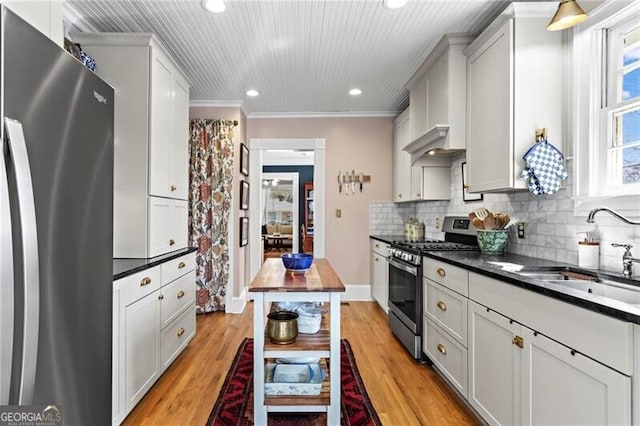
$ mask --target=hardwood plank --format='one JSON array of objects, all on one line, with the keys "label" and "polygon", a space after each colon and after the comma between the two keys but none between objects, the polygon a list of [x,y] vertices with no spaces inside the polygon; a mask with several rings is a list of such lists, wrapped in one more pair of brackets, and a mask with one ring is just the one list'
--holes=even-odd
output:
[{"label": "hardwood plank", "polygon": [[253,292],[271,292],[275,291],[288,292],[344,292],[345,288],[339,277],[326,259],[319,258],[314,260],[308,272],[295,274],[287,271],[282,263],[281,259],[266,259],[262,267],[249,286],[248,291]]},{"label": "hardwood plank", "polygon": [[[477,425],[482,424],[459,397],[432,368],[416,363],[392,334],[387,324],[387,316],[375,302],[350,302],[341,306],[342,320],[341,336],[348,340],[352,347],[358,367],[369,395],[383,424],[390,425]],[[252,319],[253,307],[250,302],[242,315],[209,314],[197,316],[197,334],[187,348],[158,381],[124,421],[124,425],[175,425],[179,424],[204,425],[214,404],[242,338],[252,336]]]}]

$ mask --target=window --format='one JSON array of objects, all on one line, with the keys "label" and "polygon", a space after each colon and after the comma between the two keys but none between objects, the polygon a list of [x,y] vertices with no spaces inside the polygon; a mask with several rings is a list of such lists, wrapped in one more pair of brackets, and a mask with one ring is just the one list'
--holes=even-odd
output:
[{"label": "window", "polygon": [[640,216],[640,22],[640,2],[622,2],[610,0],[591,10],[589,19],[575,28],[572,35],[573,43],[572,71],[567,75],[574,83],[571,87],[572,126],[570,133],[574,141],[573,160],[575,213],[581,215],[595,207],[605,206],[619,210],[632,217]]},{"label": "window", "polygon": [[607,43],[608,61],[602,61],[608,65],[605,73],[607,91],[603,93],[606,103],[602,109],[601,120],[606,121],[600,125],[607,130],[607,161],[606,165],[607,173],[607,186],[620,193],[640,193],[640,23],[640,17],[637,16],[608,30],[605,39]]}]

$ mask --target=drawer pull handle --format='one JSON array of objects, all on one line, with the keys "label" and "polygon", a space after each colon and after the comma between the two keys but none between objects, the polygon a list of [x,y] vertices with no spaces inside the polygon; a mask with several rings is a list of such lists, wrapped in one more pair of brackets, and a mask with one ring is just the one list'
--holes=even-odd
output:
[{"label": "drawer pull handle", "polygon": [[180,337],[185,333],[185,329],[181,327],[178,331],[177,334],[178,337]]},{"label": "drawer pull handle", "polygon": [[162,294],[161,293],[158,297],[159,300],[163,300],[164,299],[164,295]]},{"label": "drawer pull handle", "polygon": [[177,190],[177,187],[174,185],[172,185],[171,184],[170,189],[172,192]]},{"label": "drawer pull handle", "polygon": [[182,269],[182,268],[186,267],[186,266],[185,262],[180,262],[178,265],[178,269]]},{"label": "drawer pull handle", "polygon": [[442,277],[445,277],[446,275],[446,271],[442,268],[438,268],[436,272]]},{"label": "drawer pull handle", "polygon": [[444,355],[446,355],[447,352],[445,346],[442,344],[438,344],[437,347],[438,351],[442,353]]},{"label": "drawer pull handle", "polygon": [[180,290],[177,295],[178,300],[179,299],[183,297],[184,297],[185,293],[184,291]]},{"label": "drawer pull handle", "polygon": [[446,311],[447,308],[445,303],[442,301],[438,301],[437,303],[437,307],[443,311]]},{"label": "drawer pull handle", "polygon": [[146,277],[142,279],[140,283],[140,286],[145,286],[151,284],[152,280],[148,277]]},{"label": "drawer pull handle", "polygon": [[379,262],[379,259],[376,257],[374,260],[377,262]]},{"label": "drawer pull handle", "polygon": [[173,245],[175,244],[175,240],[171,239],[169,241],[169,245]]},{"label": "drawer pull handle", "polygon": [[375,248],[379,248],[380,247],[378,243],[376,243],[375,246]]}]

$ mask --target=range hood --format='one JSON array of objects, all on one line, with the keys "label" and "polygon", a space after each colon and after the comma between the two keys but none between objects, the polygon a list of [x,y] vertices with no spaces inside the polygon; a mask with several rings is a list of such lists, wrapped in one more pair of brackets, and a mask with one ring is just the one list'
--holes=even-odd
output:
[{"label": "range hood", "polygon": [[450,133],[450,125],[436,125],[429,130],[423,135],[404,147],[403,150],[409,153],[411,157],[411,165],[420,165],[426,163],[431,163],[430,159],[436,156],[440,157],[444,156],[449,157],[465,150],[463,149],[451,149],[449,141]]}]

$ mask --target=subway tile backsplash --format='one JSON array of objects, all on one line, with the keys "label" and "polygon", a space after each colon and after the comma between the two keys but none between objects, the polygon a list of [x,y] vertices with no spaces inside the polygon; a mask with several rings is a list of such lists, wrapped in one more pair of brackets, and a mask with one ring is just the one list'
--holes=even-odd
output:
[{"label": "subway tile backsplash", "polygon": [[[587,224],[584,217],[574,216],[574,204],[572,198],[572,161],[566,162],[570,177],[565,181],[565,187],[554,194],[537,196],[525,191],[507,194],[485,194],[482,201],[466,202],[462,201],[462,188],[461,165],[466,157],[462,154],[453,158],[452,167],[452,199],[448,201],[427,201],[402,203],[384,202],[374,202],[369,205],[369,230],[371,235],[394,235],[403,234],[404,222],[410,218],[417,218],[425,222],[425,238],[443,238],[443,234],[435,226],[437,218],[440,222],[445,215],[465,215],[482,205],[494,212],[505,212],[525,223],[525,239],[519,239],[513,227],[510,232],[508,252],[574,264],[578,263],[578,240],[584,238],[578,232],[595,231],[600,241],[600,268],[618,272],[622,270],[622,257],[623,249],[611,247],[611,242],[630,243],[635,246],[632,251],[635,257],[640,257],[640,226],[627,225],[606,214],[597,215],[596,224]],[[635,278],[640,276],[640,265],[634,265]]]}]

